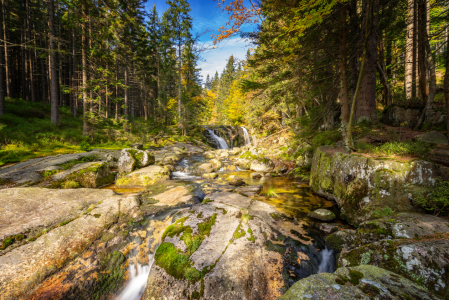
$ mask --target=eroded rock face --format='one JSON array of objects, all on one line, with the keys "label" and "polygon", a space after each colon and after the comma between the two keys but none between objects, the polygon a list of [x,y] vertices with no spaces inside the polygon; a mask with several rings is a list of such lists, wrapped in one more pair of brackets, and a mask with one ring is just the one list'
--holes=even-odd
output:
[{"label": "eroded rock face", "polygon": [[313,275],[294,284],[280,299],[285,300],[318,299],[337,299],[341,300],[364,299],[423,299],[427,300],[439,298],[417,284],[401,276],[383,269],[373,266],[364,265],[362,266],[347,268],[339,268],[334,274],[324,273]]},{"label": "eroded rock face", "polygon": [[344,149],[330,146],[323,146],[316,149],[313,160],[310,183],[311,188],[318,194],[336,201],[341,209],[341,216],[352,224],[357,225],[373,217],[374,211],[388,207],[397,212],[420,212],[421,210],[411,204],[414,195],[425,193],[428,187],[435,183],[439,175],[439,169],[432,163],[421,160],[415,160],[403,161],[374,159],[356,155],[349,155]]},{"label": "eroded rock face", "polygon": [[[174,224],[168,227],[163,235],[163,242],[155,252],[155,262],[149,276],[143,299],[264,299],[277,299],[285,290],[286,280],[283,276],[285,269],[286,246],[275,238],[276,234],[290,233],[292,229],[301,230],[299,226],[293,224],[281,228],[280,224],[287,222],[277,215],[275,210],[267,204],[243,196],[236,193],[222,192],[207,195],[203,203],[193,206],[182,214]],[[298,265],[297,255],[292,258]],[[299,252],[302,256],[307,257],[303,252]],[[290,240],[284,235],[284,241]]]}]

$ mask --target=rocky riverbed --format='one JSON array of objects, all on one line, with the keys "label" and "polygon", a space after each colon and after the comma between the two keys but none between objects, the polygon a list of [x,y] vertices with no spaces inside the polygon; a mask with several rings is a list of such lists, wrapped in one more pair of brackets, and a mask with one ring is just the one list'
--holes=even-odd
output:
[{"label": "rocky riverbed", "polygon": [[[376,219],[371,212],[385,203],[394,203],[387,193],[402,197],[397,185],[405,181],[416,189],[429,187],[440,169],[429,163],[379,162],[365,161],[334,149],[322,148],[315,151],[311,175],[313,192],[307,183],[285,177],[292,171],[292,164],[272,160],[260,149],[248,146],[226,150],[213,150],[201,144],[175,143],[168,147],[142,150],[142,146],[117,151],[95,150],[90,152],[35,159],[0,170],[0,299],[278,299],[354,299],[355,295],[361,299],[448,299],[448,246],[449,223],[444,219],[423,214],[415,206],[403,207],[392,217]],[[376,176],[390,167],[402,171],[396,175],[379,183]],[[295,164],[302,166],[313,161],[307,151],[302,159]],[[357,196],[363,205],[351,206],[349,191]]]}]

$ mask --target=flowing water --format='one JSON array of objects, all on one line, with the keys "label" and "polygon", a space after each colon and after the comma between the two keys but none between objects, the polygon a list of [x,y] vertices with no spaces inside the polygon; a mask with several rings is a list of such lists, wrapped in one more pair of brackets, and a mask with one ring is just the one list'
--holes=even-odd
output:
[{"label": "flowing water", "polygon": [[241,127],[244,133],[245,145],[247,145],[251,144],[251,140],[250,140],[248,132],[246,128],[242,126],[243,127]]},{"label": "flowing water", "polygon": [[219,149],[229,149],[229,147],[226,142],[223,138],[217,135],[216,135],[214,131],[210,129],[207,129],[212,139],[214,139],[217,143],[218,146],[219,144]]},{"label": "flowing water", "polygon": [[[202,179],[197,167],[207,160],[202,156],[190,156],[182,159],[177,165],[170,179],[188,184],[193,187],[194,193],[202,200],[205,194],[217,191],[230,191],[234,188],[229,185],[227,179],[230,175],[238,175],[249,185],[263,185],[262,195],[269,190],[274,191],[279,196],[271,198],[256,195],[255,199],[269,204],[281,213],[293,218],[297,223],[302,224],[305,229],[303,233],[297,233],[301,239],[309,242],[312,247],[304,246],[303,250],[310,260],[301,263],[300,278],[305,278],[311,274],[335,271],[335,261],[334,252],[325,247],[322,233],[315,229],[317,222],[307,217],[310,211],[320,208],[326,208],[332,210],[336,213],[335,203],[314,195],[307,184],[282,177],[263,177],[259,179],[251,179],[251,171],[240,170],[230,161],[223,161],[224,165],[218,173],[219,177],[212,181]],[[154,261],[154,254],[161,241],[161,236],[166,227],[171,224],[174,216],[180,209],[176,209],[159,216],[148,218],[140,231],[136,229],[130,234],[141,239],[140,248],[132,250],[128,273],[129,273],[130,279],[116,300],[139,300],[144,292],[149,274]],[[134,193],[143,189],[120,189],[109,187],[120,193]],[[137,235],[145,231],[144,238]]]}]

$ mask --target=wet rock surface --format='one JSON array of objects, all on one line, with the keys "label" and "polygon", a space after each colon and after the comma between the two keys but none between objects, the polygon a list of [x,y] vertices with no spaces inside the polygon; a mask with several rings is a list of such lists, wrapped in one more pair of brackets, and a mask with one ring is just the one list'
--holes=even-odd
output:
[{"label": "wet rock surface", "polygon": [[334,274],[325,273],[314,275],[298,282],[285,293],[280,299],[286,300],[309,299],[337,299],[341,300],[364,299],[424,299],[428,300],[433,299],[441,299],[419,285],[401,276],[383,269],[372,266],[359,266],[348,268],[339,268]]}]

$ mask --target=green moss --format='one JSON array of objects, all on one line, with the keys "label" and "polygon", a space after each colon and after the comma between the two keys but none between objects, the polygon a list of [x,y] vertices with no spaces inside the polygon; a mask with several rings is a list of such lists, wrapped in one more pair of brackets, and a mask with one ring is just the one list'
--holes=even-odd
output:
[{"label": "green moss", "polygon": [[6,249],[6,248],[14,243],[14,239],[12,237],[8,237],[4,239],[1,246],[0,245],[0,250],[2,250]]},{"label": "green moss", "polygon": [[66,225],[74,220],[75,219],[72,219],[65,221],[59,224],[59,226],[63,226]]},{"label": "green moss", "polygon": [[363,277],[364,276],[363,273],[360,272],[355,270],[349,270],[350,279],[349,281],[354,285],[358,285],[360,281]]},{"label": "green moss", "polygon": [[227,214],[228,211],[226,209],[222,208],[220,208],[216,207],[215,210],[221,210],[224,215]]},{"label": "green moss", "polygon": [[208,220],[202,223],[198,224],[198,228],[200,233],[200,235],[207,236],[209,236],[212,227],[215,223],[216,218],[217,214],[215,212]]},{"label": "green moss", "polygon": [[242,218],[241,219],[244,224],[246,224],[250,221],[248,220],[253,220],[253,216],[247,214],[243,214]]},{"label": "green moss", "polygon": [[373,298],[380,294],[380,292],[381,292],[379,288],[373,285],[369,284],[364,284],[360,289],[366,294]]},{"label": "green moss", "polygon": [[250,227],[248,230],[248,232],[250,235],[251,236],[247,239],[250,241],[254,243],[255,243],[256,238],[253,234],[253,232]]},{"label": "green moss", "polygon": [[[182,253],[171,243],[163,242],[158,248],[155,254],[155,261],[157,265],[163,268],[170,275],[178,279],[184,279],[186,270],[191,267],[191,263],[189,260],[190,256]],[[189,272],[193,274],[190,270]]]},{"label": "green moss", "polygon": [[341,285],[345,285],[346,283],[347,282],[342,279],[343,278],[337,277],[335,280],[336,283]]},{"label": "green moss", "polygon": [[65,189],[78,188],[80,184],[77,182],[72,180],[68,180],[64,182],[61,185],[62,188]]},{"label": "green moss", "polygon": [[96,218],[98,218],[102,215],[100,214],[95,214],[93,216]]},{"label": "green moss", "polygon": [[273,219],[277,221],[280,220],[281,217],[280,214],[276,213],[270,213],[270,215]]},{"label": "green moss", "polygon": [[193,283],[196,282],[201,279],[201,272],[194,268],[191,267],[186,269],[184,275],[186,279]]},{"label": "green moss", "polygon": [[202,212],[200,212],[197,216],[197,218],[202,218]]},{"label": "green moss", "polygon": [[162,240],[164,240],[167,235],[172,238],[173,236],[178,235],[184,231],[187,227],[190,228],[189,226],[185,227],[184,228],[183,224],[188,218],[189,217],[186,217],[179,219],[173,224],[167,227],[162,236]]},{"label": "green moss", "polygon": [[246,235],[246,232],[242,229],[240,224],[239,224],[235,231],[233,235],[234,240],[236,240]]},{"label": "green moss", "polygon": [[204,204],[206,204],[215,201],[208,198],[206,198],[201,202]]}]

